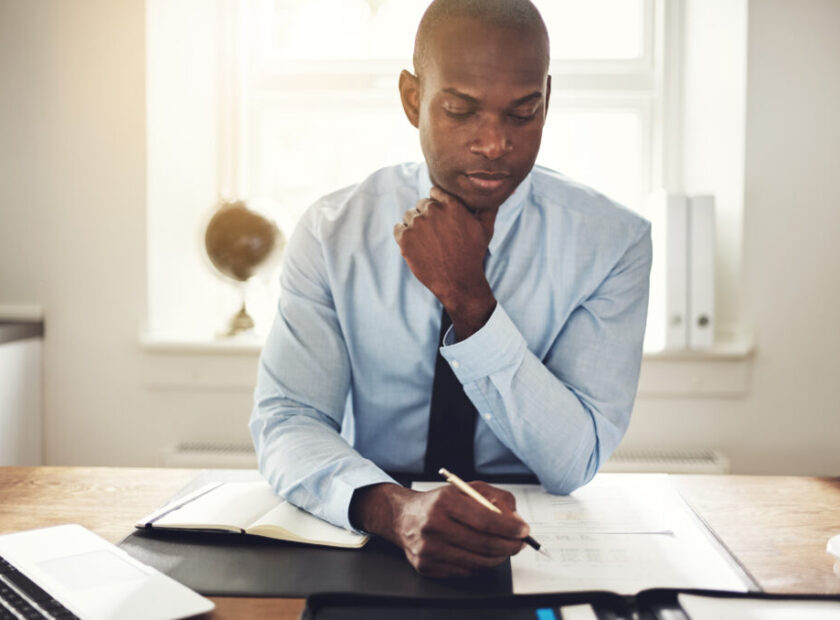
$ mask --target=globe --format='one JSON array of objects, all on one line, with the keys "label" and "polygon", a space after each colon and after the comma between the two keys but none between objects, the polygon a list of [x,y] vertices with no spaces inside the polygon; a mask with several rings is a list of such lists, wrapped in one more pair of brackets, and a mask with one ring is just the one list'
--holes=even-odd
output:
[{"label": "globe", "polygon": [[255,323],[247,312],[244,296],[244,284],[263,267],[269,264],[281,253],[285,243],[285,238],[275,223],[266,217],[248,208],[242,200],[233,202],[222,202],[207,224],[205,232],[205,250],[211,262],[218,272],[239,286],[243,297],[241,307],[231,320],[225,335],[230,336],[253,328]]}]

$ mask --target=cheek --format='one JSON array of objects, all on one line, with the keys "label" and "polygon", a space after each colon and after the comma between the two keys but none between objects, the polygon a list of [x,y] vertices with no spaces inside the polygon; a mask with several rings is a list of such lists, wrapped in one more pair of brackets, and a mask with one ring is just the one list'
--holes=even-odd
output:
[{"label": "cheek", "polygon": [[540,149],[542,134],[542,126],[538,126],[521,132],[518,136],[514,138],[516,147],[514,151],[518,159],[524,162],[533,162],[536,158]]},{"label": "cheek", "polygon": [[420,124],[420,140],[422,150],[429,164],[440,169],[448,166],[459,160],[464,149],[462,145],[464,138],[458,130],[447,123],[440,122],[436,123],[432,121]]}]

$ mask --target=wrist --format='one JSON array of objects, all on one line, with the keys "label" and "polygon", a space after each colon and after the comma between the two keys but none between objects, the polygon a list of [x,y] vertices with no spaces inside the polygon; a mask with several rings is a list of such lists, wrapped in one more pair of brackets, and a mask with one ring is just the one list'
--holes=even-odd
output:
[{"label": "wrist", "polygon": [[382,483],[356,489],[351,500],[349,513],[351,524],[357,529],[386,538],[386,539],[396,543],[395,524],[398,508],[407,496],[413,495],[415,492],[393,483]]},{"label": "wrist", "polygon": [[485,281],[473,290],[460,290],[445,300],[441,300],[451,320],[458,342],[468,338],[484,326],[489,319],[495,309],[497,302],[488,283]]}]

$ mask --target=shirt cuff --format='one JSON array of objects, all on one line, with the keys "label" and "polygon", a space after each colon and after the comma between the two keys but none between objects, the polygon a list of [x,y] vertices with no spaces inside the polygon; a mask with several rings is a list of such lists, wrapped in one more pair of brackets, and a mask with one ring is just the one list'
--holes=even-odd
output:
[{"label": "shirt cuff", "polygon": [[440,348],[441,355],[446,360],[461,383],[466,384],[495,373],[513,364],[519,364],[528,346],[524,338],[498,301],[495,309],[483,327],[466,339],[455,343],[454,330],[450,327],[443,339],[444,346]]},{"label": "shirt cuff", "polygon": [[385,483],[400,484],[372,462],[367,461],[368,466],[342,475],[340,479],[336,480],[332,495],[326,506],[328,520],[351,531],[362,534],[368,533],[355,528],[351,523],[350,516],[350,506],[353,495],[357,489],[376,484]]}]

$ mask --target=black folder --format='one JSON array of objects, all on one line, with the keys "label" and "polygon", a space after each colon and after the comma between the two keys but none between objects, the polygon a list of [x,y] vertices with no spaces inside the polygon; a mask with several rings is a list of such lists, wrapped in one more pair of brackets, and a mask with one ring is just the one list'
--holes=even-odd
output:
[{"label": "black folder", "polygon": [[[118,545],[135,558],[155,568],[205,596],[303,597],[320,592],[352,592],[376,595],[431,597],[438,596],[472,597],[513,593],[509,562],[468,578],[432,579],[419,575],[407,561],[401,549],[386,541],[375,537],[361,549],[346,549],[323,547],[231,534],[159,530],[136,530]],[[212,481],[237,481],[254,479],[256,472],[248,470],[208,470],[200,474],[174,497],[178,498]],[[401,476],[397,480],[406,484],[408,476]]]},{"label": "black folder", "polygon": [[572,592],[549,594],[490,596],[480,599],[433,597],[391,597],[337,593],[315,594],[308,598],[300,620],[389,620],[396,618],[403,620],[462,620],[470,618],[485,620],[562,620],[564,607],[588,604],[598,620],[691,620],[678,601],[679,594],[686,594],[730,600],[743,599],[774,601],[780,604],[796,601],[814,601],[829,602],[836,605],[840,618],[840,595],[795,595],[756,593],[741,593],[706,590],[651,589],[640,592],[634,596],[625,596],[605,591]]},{"label": "black folder", "polygon": [[509,563],[465,579],[431,579],[420,576],[407,561],[400,549],[382,539],[373,539],[362,549],[343,549],[312,546],[237,535],[166,532],[141,530],[130,535],[118,545],[135,558],[155,568],[205,596],[293,597],[300,599],[317,592],[355,592],[380,595],[435,596],[481,596],[512,593],[511,577]]}]

